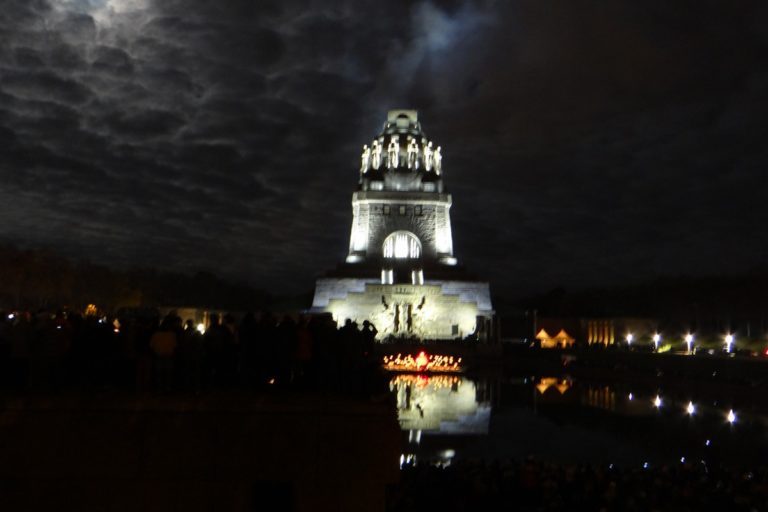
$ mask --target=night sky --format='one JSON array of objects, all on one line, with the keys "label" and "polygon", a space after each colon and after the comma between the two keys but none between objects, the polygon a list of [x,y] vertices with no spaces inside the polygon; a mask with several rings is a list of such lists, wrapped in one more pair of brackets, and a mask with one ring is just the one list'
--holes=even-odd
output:
[{"label": "night sky", "polygon": [[608,285],[678,274],[699,275],[746,271],[768,262],[768,5],[764,1],[682,0],[595,1],[549,0],[480,2],[180,0],[1,0],[0,11],[0,242],[52,249],[67,256],[126,267],[145,266],[189,272],[205,270],[280,292],[311,290],[314,278],[346,257],[351,218],[350,196],[357,183],[360,150],[380,129],[389,108],[416,108],[427,135],[443,148],[446,186],[453,195],[454,247],[459,260],[491,282],[496,292],[523,294],[560,286]]}]

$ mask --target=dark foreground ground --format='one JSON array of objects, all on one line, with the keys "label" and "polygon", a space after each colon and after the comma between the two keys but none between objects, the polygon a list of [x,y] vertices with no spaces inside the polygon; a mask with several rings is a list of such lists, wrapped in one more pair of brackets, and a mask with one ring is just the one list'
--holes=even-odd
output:
[{"label": "dark foreground ground", "polygon": [[247,511],[266,510],[305,511],[384,510],[386,488],[398,480],[399,428],[390,404],[321,393],[287,391],[272,393],[230,390],[200,394],[135,395],[116,392],[82,392],[51,395],[4,395],[0,402],[0,509],[4,511]]}]

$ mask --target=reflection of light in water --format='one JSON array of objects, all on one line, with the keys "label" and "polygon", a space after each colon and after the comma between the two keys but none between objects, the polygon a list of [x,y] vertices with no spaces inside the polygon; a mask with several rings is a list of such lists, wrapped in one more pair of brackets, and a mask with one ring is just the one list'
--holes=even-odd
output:
[{"label": "reflection of light in water", "polygon": [[542,377],[536,385],[537,390],[543,395],[551,386],[558,390],[560,394],[564,394],[571,386],[571,382],[565,379],[560,380],[554,377]]},{"label": "reflection of light in water", "polygon": [[414,432],[427,431],[433,433],[439,432],[462,433],[487,433],[490,416],[490,404],[477,402],[479,384],[468,379],[454,375],[424,375],[400,374],[390,379],[390,390],[395,395],[401,429],[410,431],[409,440],[415,443]]}]

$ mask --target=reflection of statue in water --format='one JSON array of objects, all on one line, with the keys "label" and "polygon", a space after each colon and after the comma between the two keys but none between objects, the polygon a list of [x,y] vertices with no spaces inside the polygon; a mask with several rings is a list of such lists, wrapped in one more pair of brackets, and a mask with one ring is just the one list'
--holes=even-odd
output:
[{"label": "reflection of statue in water", "polygon": [[441,172],[441,160],[442,162],[441,148],[442,147],[438,146],[433,155],[433,160],[435,171],[438,174],[442,173]]},{"label": "reflection of statue in water", "polygon": [[381,164],[382,149],[381,145],[378,140],[374,140],[372,147],[372,168],[378,170]]},{"label": "reflection of statue in water", "polygon": [[434,151],[432,147],[432,142],[429,142],[423,149],[423,154],[424,164],[426,171],[430,171],[432,167],[433,163],[433,153]]},{"label": "reflection of statue in water", "polygon": [[407,164],[408,168],[417,168],[418,158],[418,146],[415,140],[416,139],[412,139],[408,145],[407,150]]},{"label": "reflection of statue in water", "polygon": [[370,148],[366,145],[364,145],[361,157],[361,173],[367,172],[370,167],[371,152]]},{"label": "reflection of statue in water", "polygon": [[390,168],[397,168],[399,165],[399,136],[394,134],[391,138],[388,148],[388,164]]}]

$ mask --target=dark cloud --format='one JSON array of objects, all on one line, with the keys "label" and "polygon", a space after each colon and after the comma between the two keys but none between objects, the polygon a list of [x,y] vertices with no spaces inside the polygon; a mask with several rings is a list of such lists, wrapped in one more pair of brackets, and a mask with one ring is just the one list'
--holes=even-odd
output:
[{"label": "dark cloud", "polygon": [[74,256],[187,270],[207,269],[267,286],[311,287],[313,276],[344,258],[351,217],[348,200],[356,182],[359,147],[378,131],[388,108],[418,107],[426,132],[444,148],[447,185],[454,194],[454,231],[457,256],[490,278],[498,289],[525,292],[552,286],[626,281],[673,273],[743,270],[766,261],[765,165],[768,154],[761,136],[768,123],[768,9],[760,2],[632,2],[509,1],[279,2],[184,0],[7,0],[0,11],[0,210],[5,219],[0,238],[56,247]]}]

